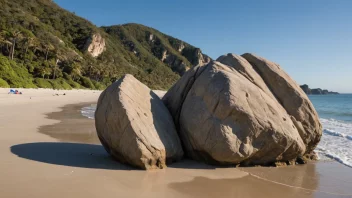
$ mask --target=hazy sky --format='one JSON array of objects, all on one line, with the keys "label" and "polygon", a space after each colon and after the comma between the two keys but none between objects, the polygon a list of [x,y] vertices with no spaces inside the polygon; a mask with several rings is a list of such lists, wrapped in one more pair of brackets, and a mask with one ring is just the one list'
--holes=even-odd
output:
[{"label": "hazy sky", "polygon": [[352,93],[352,0],[346,0],[250,0],[244,0],[238,1],[232,0],[152,0],[148,1],[144,0],[54,0],[61,6],[91,21],[98,26],[128,23],[138,23],[155,28],[165,33],[185,41],[197,47],[201,48],[203,52],[215,59],[220,55],[228,53],[242,54],[248,52],[257,54],[278,63],[300,84],[306,83],[312,88],[320,87],[335,91]]}]

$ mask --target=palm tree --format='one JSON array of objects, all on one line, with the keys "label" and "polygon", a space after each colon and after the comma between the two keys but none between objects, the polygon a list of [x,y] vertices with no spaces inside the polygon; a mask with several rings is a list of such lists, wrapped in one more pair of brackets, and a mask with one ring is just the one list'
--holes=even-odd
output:
[{"label": "palm tree", "polygon": [[48,78],[48,80],[51,73],[50,68],[42,66],[37,69],[37,74],[43,78],[44,80],[47,75]]},{"label": "palm tree", "polygon": [[5,43],[5,39],[1,31],[0,36],[0,45],[2,46],[3,43]]},{"label": "palm tree", "polygon": [[71,75],[73,80],[78,80],[80,78],[81,74],[81,66],[78,64],[74,62],[73,62],[71,66],[72,68]]},{"label": "palm tree", "polygon": [[18,40],[22,38],[22,34],[21,31],[14,30],[10,30],[8,31],[4,31],[3,33],[5,37],[5,39],[8,43],[9,44],[11,45],[11,48],[9,56],[11,59],[12,60],[13,60],[15,52],[15,48]]},{"label": "palm tree", "polygon": [[60,72],[61,71],[58,65],[58,63],[61,61],[57,58],[54,65],[52,69],[53,73],[53,79],[56,79],[57,73],[58,72]]},{"label": "palm tree", "polygon": [[53,45],[50,43],[45,43],[44,45],[45,51],[46,49],[45,55],[45,59],[47,62],[48,58],[49,51],[51,51],[55,49]]},{"label": "palm tree", "polygon": [[2,49],[4,42],[5,44],[5,39],[2,33],[0,33],[0,45],[1,49],[0,47],[0,52],[1,54],[3,47]]},{"label": "palm tree", "polygon": [[37,40],[33,37],[26,37],[24,40],[25,49],[25,53],[24,54],[26,55],[28,51],[28,49],[32,47],[36,47],[38,44]]},{"label": "palm tree", "polygon": [[11,54],[8,48],[10,44],[11,47],[12,43],[7,39],[7,33],[6,31],[2,31],[1,33],[0,31],[0,44],[2,48],[4,43],[5,45],[6,43],[7,49],[7,50],[9,53],[9,59],[11,55]]}]

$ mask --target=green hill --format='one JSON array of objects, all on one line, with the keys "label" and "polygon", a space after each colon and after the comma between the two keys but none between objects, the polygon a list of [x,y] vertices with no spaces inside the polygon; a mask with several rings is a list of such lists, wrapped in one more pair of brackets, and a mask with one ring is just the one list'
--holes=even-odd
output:
[{"label": "green hill", "polygon": [[152,28],[137,24],[128,24],[105,27],[97,27],[90,22],[72,13],[61,8],[50,0],[0,0],[0,87],[35,87],[64,89],[79,88],[102,89],[113,82],[124,74],[128,73],[132,74],[141,81],[153,89],[167,89],[190,67],[210,61],[209,57],[201,53],[200,49],[182,41],[162,33]]}]

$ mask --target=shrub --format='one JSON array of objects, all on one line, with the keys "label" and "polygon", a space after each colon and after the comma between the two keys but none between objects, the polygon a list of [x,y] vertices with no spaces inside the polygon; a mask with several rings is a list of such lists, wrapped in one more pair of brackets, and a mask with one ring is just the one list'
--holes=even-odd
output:
[{"label": "shrub", "polygon": [[82,89],[86,88],[84,87],[78,83],[74,81],[73,80],[69,81],[66,80],[69,85],[74,89]]},{"label": "shrub", "polygon": [[69,83],[66,82],[65,79],[61,78],[55,79],[56,80],[48,79],[36,78],[34,81],[38,87],[42,88],[57,89],[71,90],[72,88]]},{"label": "shrub", "polygon": [[48,82],[50,82],[54,90],[55,89],[64,89],[62,85],[61,85],[59,81],[55,80],[51,80]]},{"label": "shrub", "polygon": [[103,78],[102,82],[101,83],[105,85],[107,87],[112,84],[112,80],[111,82],[112,79],[108,78]]},{"label": "shrub", "polygon": [[60,78],[56,79],[51,81],[54,82],[58,84],[61,89],[70,90],[73,88],[64,80],[66,79]]},{"label": "shrub", "polygon": [[10,61],[7,57],[0,55],[0,78],[1,78],[6,81],[12,87],[32,88],[36,88],[32,81],[33,80],[32,75],[29,74],[27,70],[22,64],[18,64],[14,61]]},{"label": "shrub", "polygon": [[53,87],[49,80],[44,79],[40,78],[36,78],[34,81],[35,84],[40,88],[47,88],[52,89]]},{"label": "shrub", "polygon": [[57,78],[59,79],[52,80],[48,80],[52,86],[54,90],[55,89],[66,90],[70,90],[73,88],[62,78]]},{"label": "shrub", "polygon": [[96,89],[94,85],[90,79],[86,77],[81,76],[79,82],[80,84],[89,89]]},{"label": "shrub", "polygon": [[0,87],[3,88],[10,88],[9,84],[4,80],[0,78]]},{"label": "shrub", "polygon": [[63,71],[63,76],[66,82],[74,89],[82,89],[85,88],[78,83],[74,81],[73,81],[72,77],[68,74],[64,72]]},{"label": "shrub", "polygon": [[72,77],[70,75],[65,72],[63,72],[63,78],[66,80],[72,80]]},{"label": "shrub", "polygon": [[92,80],[91,80],[97,90],[104,90],[106,87],[107,86],[99,82]]}]

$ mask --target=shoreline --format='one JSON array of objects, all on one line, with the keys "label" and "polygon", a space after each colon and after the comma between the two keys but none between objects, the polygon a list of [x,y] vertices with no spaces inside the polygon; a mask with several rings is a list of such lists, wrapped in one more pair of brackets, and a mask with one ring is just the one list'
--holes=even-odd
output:
[{"label": "shoreline", "polygon": [[[334,161],[312,161],[305,165],[298,165],[283,167],[238,167],[240,168],[219,167],[208,165],[191,160],[185,159],[168,166],[164,171],[168,171],[168,169],[181,169],[193,167],[194,168],[208,170],[223,169],[227,171],[231,171],[231,169],[241,172],[241,177],[236,179],[230,178],[213,179],[202,176],[196,176],[191,182],[179,183],[172,185],[175,188],[183,189],[187,186],[202,186],[208,183],[221,183],[226,186],[231,184],[236,185],[242,185],[238,183],[246,183],[251,186],[256,185],[268,186],[268,188],[273,187],[270,185],[278,186],[275,188],[287,188],[305,191],[308,195],[319,194],[319,197],[324,195],[335,196],[345,195],[348,196],[352,195],[352,194],[345,194],[324,189],[318,189],[319,181],[316,171],[317,168],[326,167],[326,169],[339,169],[341,165]],[[53,119],[59,119],[61,122],[53,125],[43,126],[40,129],[41,133],[54,137],[63,142],[71,142],[88,143],[100,145],[99,140],[96,135],[92,138],[91,133],[83,134],[84,127],[87,123],[94,127],[94,120],[88,118],[81,115],[80,111],[83,107],[91,105],[93,103],[80,103],[78,104],[73,104],[62,107],[62,111],[47,114],[48,118]],[[70,128],[73,127],[76,134],[80,134],[82,136],[61,136],[57,134],[61,127],[66,127]],[[112,160],[112,165],[122,167],[126,170],[142,171]],[[70,121],[68,118],[79,120],[78,125],[70,126]],[[186,191],[193,196],[197,197],[200,190]],[[58,136],[53,136],[53,133],[44,130],[52,130],[54,128],[54,133]],[[199,196],[200,197],[208,197],[207,193]],[[280,190],[275,193],[284,193],[285,190]],[[287,175],[288,180],[282,178],[283,175]],[[226,197],[227,193],[220,195]],[[50,126],[57,126],[52,128],[50,129]],[[293,177],[295,181],[290,181]],[[211,184],[214,185],[219,186],[219,184]],[[289,172],[294,172],[294,178],[292,173]],[[161,170],[154,170],[157,172]],[[343,171],[339,173],[340,175]]]},{"label": "shoreline", "polygon": [[[51,96],[55,91],[48,91],[44,93],[39,92],[32,92],[34,97],[11,97],[3,98],[0,91],[0,107],[3,111],[0,115],[0,128],[3,134],[0,140],[0,153],[4,159],[0,165],[0,196],[5,197],[94,197],[207,197],[347,197],[352,197],[352,174],[349,168],[335,162],[320,162],[301,165],[282,167],[258,167],[220,168],[188,160],[183,160],[170,165],[166,169],[149,171],[137,170],[128,166],[112,160],[97,140],[81,138],[88,134],[92,134],[94,120],[83,117],[78,110],[84,104],[94,104],[100,94],[89,92],[79,92],[75,91],[67,92],[67,96]],[[79,134],[76,140],[77,136],[71,134]],[[36,107],[40,104],[40,108]]]},{"label": "shoreline", "polygon": [[[56,139],[61,142],[75,142],[95,144],[100,144],[98,137],[95,130],[95,124],[93,119],[88,119],[81,114],[81,109],[93,103],[83,103],[64,105],[66,106],[60,107],[60,112],[53,112],[46,114],[46,118],[53,120],[59,120],[60,122],[56,124],[52,125],[45,125],[39,127],[39,132],[49,136]],[[75,130],[69,130],[73,128]]]}]

